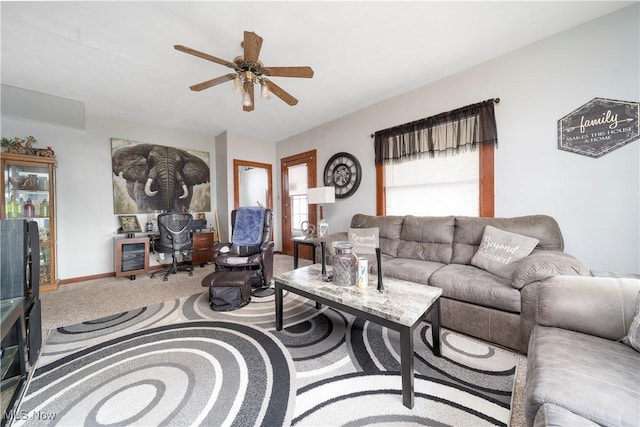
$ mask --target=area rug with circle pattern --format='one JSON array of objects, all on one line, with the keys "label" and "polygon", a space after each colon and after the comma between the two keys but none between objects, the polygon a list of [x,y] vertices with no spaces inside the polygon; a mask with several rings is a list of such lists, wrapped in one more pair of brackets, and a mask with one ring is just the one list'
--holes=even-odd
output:
[{"label": "area rug with circle pattern", "polygon": [[350,425],[508,425],[517,359],[516,354],[443,328],[441,339],[443,357],[434,357],[431,350],[430,325],[425,322],[415,332],[415,405],[412,410],[403,406],[401,389],[399,333],[330,308],[316,309],[314,303],[302,297],[284,293],[284,330],[275,332],[274,297],[254,298],[249,305],[232,312],[214,312],[209,307],[206,293],[185,298],[49,331],[35,372],[29,382],[13,425],[64,425],[213,426]]}]

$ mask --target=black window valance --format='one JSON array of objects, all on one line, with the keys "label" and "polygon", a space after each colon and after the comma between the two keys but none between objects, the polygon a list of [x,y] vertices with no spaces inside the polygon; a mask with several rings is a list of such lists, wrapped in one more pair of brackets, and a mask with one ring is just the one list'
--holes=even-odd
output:
[{"label": "black window valance", "polygon": [[455,154],[457,152],[477,149],[478,144],[490,143],[497,144],[497,133],[494,110],[494,104],[500,101],[496,98],[404,124],[375,132],[374,136],[375,158],[376,164],[389,163],[398,163],[416,158]]}]

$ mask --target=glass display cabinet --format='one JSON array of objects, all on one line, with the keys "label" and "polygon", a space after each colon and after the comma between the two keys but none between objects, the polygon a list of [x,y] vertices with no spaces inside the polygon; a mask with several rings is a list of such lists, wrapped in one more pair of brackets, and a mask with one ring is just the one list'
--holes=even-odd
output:
[{"label": "glass display cabinet", "polygon": [[41,293],[57,289],[56,259],[55,182],[55,157],[44,157],[33,155],[26,155],[3,152],[0,155],[1,166],[3,171],[0,184],[4,191],[0,209],[0,219],[24,219],[36,221],[38,225],[40,249],[40,266],[39,281]]}]

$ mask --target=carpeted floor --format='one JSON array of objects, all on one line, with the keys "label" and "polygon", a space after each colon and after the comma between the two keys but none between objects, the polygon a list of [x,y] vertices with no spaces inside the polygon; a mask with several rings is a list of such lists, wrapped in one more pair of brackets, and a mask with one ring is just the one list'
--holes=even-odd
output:
[{"label": "carpeted floor", "polygon": [[[259,329],[272,329],[273,317],[273,299],[268,298],[262,299],[254,298],[249,306],[251,310],[243,310],[219,315],[210,311],[206,305],[205,289],[200,286],[201,279],[213,270],[212,265],[204,268],[197,268],[193,276],[183,273],[172,276],[166,283],[160,278],[151,279],[141,276],[132,281],[121,278],[102,279],[94,281],[62,286],[59,290],[42,296],[43,308],[43,330],[56,328],[107,317],[106,324],[100,324],[98,329],[92,322],[77,327],[102,330],[102,326],[109,326],[104,328],[105,334],[98,334],[89,339],[76,339],[80,336],[88,337],[86,330],[82,331],[63,328],[63,334],[58,331],[52,332],[48,346],[39,363],[39,367],[50,366],[51,373],[40,377],[40,386],[65,370],[59,371],[56,364],[70,354],[77,358],[77,352],[92,348],[88,355],[99,360],[105,357],[103,343],[116,336],[120,339],[123,334],[132,333],[129,324],[133,319],[108,318],[118,313],[130,312],[126,315],[135,317],[135,333],[143,335],[130,338],[137,343],[129,348],[139,348],[145,341],[145,333],[153,334],[154,340],[161,336],[174,343],[176,334],[188,334],[181,338],[183,342],[200,341],[202,337],[196,338],[184,329],[155,331],[159,328],[169,328],[178,321],[208,319],[215,323],[207,326],[199,325],[202,330],[199,334],[207,335],[209,329],[218,331],[223,327],[229,328],[229,314],[236,321],[257,326],[242,332],[236,331],[226,331],[239,341],[246,340],[249,349],[257,342],[269,344],[270,340]],[[330,413],[343,413],[345,409],[334,405],[344,404],[341,399],[326,405],[323,399],[327,392],[334,393],[338,390],[351,390],[358,398],[349,406],[353,412],[353,406],[367,408],[371,408],[372,402],[367,400],[366,394],[358,391],[352,378],[349,388],[338,382],[330,381],[324,383],[316,381],[318,367],[313,367],[314,357],[310,357],[309,352],[313,355],[319,352],[342,361],[346,359],[337,356],[339,352],[349,348],[354,349],[352,341],[349,345],[337,345],[341,350],[331,350],[314,348],[314,344],[304,340],[314,340],[317,334],[324,330],[326,334],[353,338],[367,336],[363,341],[368,344],[358,349],[357,353],[374,362],[368,362],[372,366],[380,365],[380,360],[393,360],[394,346],[394,338],[383,332],[384,328],[376,329],[375,325],[365,323],[366,333],[356,329],[359,323],[336,314],[333,310],[325,310],[321,316],[314,317],[310,320],[304,303],[297,303],[300,308],[300,319],[291,319],[287,324],[297,323],[297,328],[290,328],[280,333],[273,333],[280,339],[280,344],[271,344],[271,349],[282,348],[282,342],[292,355],[299,380],[291,389],[295,391],[299,387],[295,414],[289,413],[282,402],[288,402],[291,396],[276,399],[266,391],[251,395],[254,403],[262,400],[261,406],[264,410],[259,414],[250,414],[247,409],[235,408],[234,415],[240,413],[249,418],[273,413],[274,409],[263,402],[272,400],[280,410],[280,416],[301,424],[318,424],[318,420],[334,425],[340,423],[339,419],[331,423]],[[522,414],[522,395],[524,384],[524,375],[526,367],[526,357],[516,355],[514,359],[517,366],[514,394],[512,400],[510,426],[525,426]],[[426,361],[422,368],[416,367],[416,392],[419,396],[423,378],[433,377],[433,361]],[[275,272],[292,269],[292,257],[275,255]],[[399,377],[391,379],[386,373],[376,380],[384,389],[384,383],[399,386]],[[141,307],[153,307],[155,303],[164,308],[165,313],[150,315],[149,309],[145,309],[145,315],[139,314]],[[280,372],[270,372],[278,378],[284,374],[287,362],[276,363]],[[337,369],[345,369],[344,375],[353,375],[361,366],[357,369],[341,366]],[[369,423],[380,422],[380,414],[370,413]],[[94,415],[105,417],[107,404],[102,403],[101,409]],[[214,346],[209,346],[206,352],[217,355],[222,351]],[[454,334],[449,338],[453,343],[450,348],[456,349],[456,339],[463,339]],[[415,411],[402,415],[411,424],[410,417],[423,411]],[[181,300],[179,309],[166,304],[173,300]],[[173,361],[176,370],[181,371],[182,361]],[[135,389],[139,392],[152,386],[146,383]],[[450,373],[450,378],[460,378],[468,374]],[[189,405],[207,406],[201,402],[190,401]],[[148,418],[147,424],[156,425],[156,419]],[[377,369],[382,371],[393,370],[393,366],[387,367]],[[472,384],[481,380],[471,378],[467,383]],[[416,339],[416,343],[422,342],[428,347],[428,341]],[[383,342],[372,349],[371,342]],[[342,336],[338,331],[349,328],[348,334],[343,331]],[[256,350],[254,355],[264,354],[264,351]],[[306,404],[308,408],[306,412],[299,409]],[[60,380],[55,382],[61,386],[66,383]],[[416,398],[417,409],[422,399]],[[301,266],[310,263],[301,259]],[[161,387],[162,377],[155,386]],[[132,374],[119,372],[119,376]],[[438,413],[432,406],[429,411]],[[99,424],[101,420],[96,417],[95,422]],[[323,345],[330,341],[322,339]],[[429,350],[425,349],[424,354],[430,354]],[[108,402],[114,401],[102,396]],[[190,413],[201,413],[201,411],[191,411]],[[366,375],[374,375],[367,370]],[[212,387],[210,383],[202,387]],[[140,318],[148,319],[141,323]],[[257,382],[254,377],[251,383]],[[358,419],[364,419],[361,414]],[[162,320],[158,322],[158,315]],[[135,407],[130,410],[136,412]],[[143,425],[136,420],[136,424]],[[126,353],[131,350],[122,350]],[[300,372],[307,370],[306,374]],[[76,400],[81,399],[79,395]]]}]

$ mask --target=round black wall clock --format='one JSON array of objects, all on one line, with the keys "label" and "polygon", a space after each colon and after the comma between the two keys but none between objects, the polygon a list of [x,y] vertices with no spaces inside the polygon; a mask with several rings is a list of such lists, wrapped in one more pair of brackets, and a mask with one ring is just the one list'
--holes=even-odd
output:
[{"label": "round black wall clock", "polygon": [[351,154],[345,152],[341,152],[332,156],[327,163],[324,170],[324,182],[325,186],[335,186],[335,198],[346,198],[352,195],[358,188],[360,184],[362,176],[362,172],[361,167],[357,159]]}]

